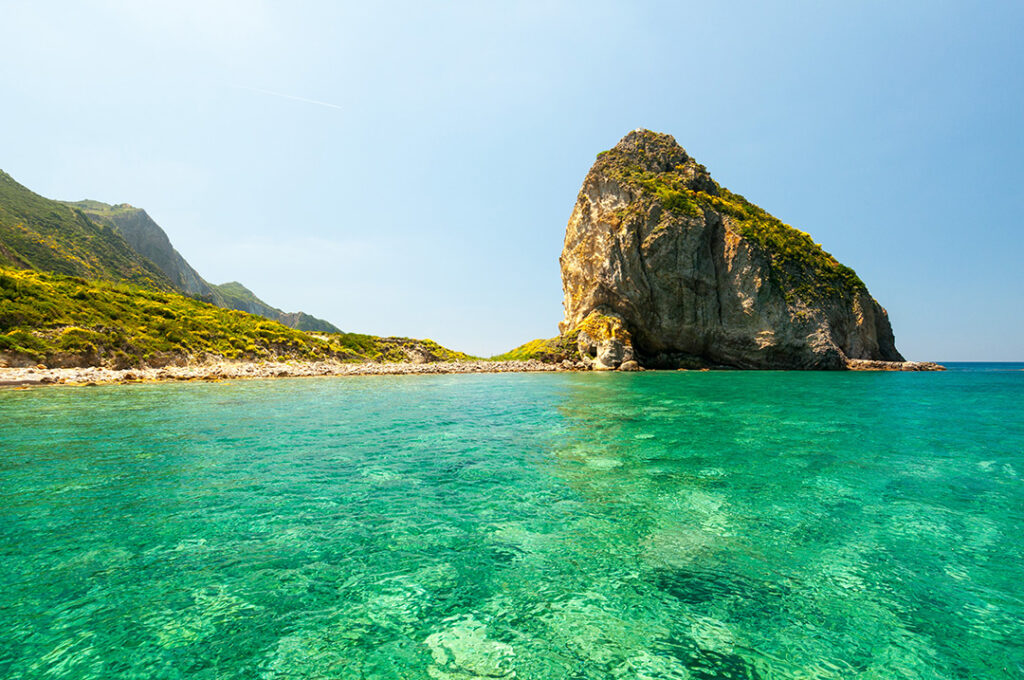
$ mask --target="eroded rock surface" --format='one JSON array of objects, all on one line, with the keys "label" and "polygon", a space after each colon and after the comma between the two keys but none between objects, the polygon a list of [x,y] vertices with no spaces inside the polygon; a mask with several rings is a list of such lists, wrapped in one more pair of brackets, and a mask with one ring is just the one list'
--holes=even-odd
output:
[{"label": "eroded rock surface", "polygon": [[561,259],[565,317],[559,328],[565,338],[575,336],[582,359],[596,369],[613,369],[634,360],[647,367],[725,366],[741,368],[846,369],[850,361],[901,362],[886,311],[875,301],[856,274],[829,255],[806,234],[787,225],[717,183],[671,136],[637,129],[599,157],[585,179],[569,221]]}]

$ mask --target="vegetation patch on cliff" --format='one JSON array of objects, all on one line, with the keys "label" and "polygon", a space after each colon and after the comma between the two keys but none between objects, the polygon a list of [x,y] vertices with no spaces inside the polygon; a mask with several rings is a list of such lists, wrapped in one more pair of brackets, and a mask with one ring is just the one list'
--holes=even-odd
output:
[{"label": "vegetation patch on cliff", "polygon": [[[705,210],[712,210],[727,218],[735,230],[765,255],[769,262],[773,283],[779,287],[790,303],[799,298],[810,303],[829,298],[849,296],[866,291],[866,287],[852,269],[840,263],[804,232],[784,223],[758,206],[720,186],[708,176],[704,167],[690,160],[660,172],[652,171],[647,151],[626,152],[620,149],[612,149],[600,156],[598,165],[603,172],[653,197],[667,211],[687,217],[701,217]],[[650,143],[657,144],[655,132]]]},{"label": "vegetation patch on cliff", "polygon": [[656,196],[663,208],[672,212],[689,217],[699,217],[703,215],[695,194],[687,185],[687,177],[674,171],[662,172],[652,172],[639,165],[630,162],[629,157],[614,148],[601,157],[601,165],[610,175],[628,184],[635,185]]},{"label": "vegetation patch on cliff", "polygon": [[592,311],[573,329],[576,334],[583,333],[593,340],[599,342],[614,339],[629,345],[632,341],[630,332],[625,326],[620,318],[597,311]]},{"label": "vegetation patch on cliff", "polygon": [[566,360],[575,361],[579,359],[577,344],[578,330],[565,335],[547,339],[536,339],[519,346],[505,353],[491,357],[489,361],[521,361],[536,360],[548,363],[556,363]]},{"label": "vegetation patch on cliff", "polygon": [[852,268],[841,264],[806,233],[786,224],[741,196],[719,187],[717,195],[697,191],[696,199],[700,204],[715,210],[727,217],[738,232],[762,251],[769,258],[771,274],[789,302],[799,298],[809,302],[838,297],[851,297],[868,289]]}]

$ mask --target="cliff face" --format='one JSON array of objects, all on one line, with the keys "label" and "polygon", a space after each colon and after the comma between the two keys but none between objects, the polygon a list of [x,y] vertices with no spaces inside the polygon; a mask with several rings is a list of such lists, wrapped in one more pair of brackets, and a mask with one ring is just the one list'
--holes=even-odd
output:
[{"label": "cliff face", "polygon": [[127,205],[110,206],[94,201],[83,201],[76,204],[95,221],[108,224],[123,237],[133,250],[154,263],[172,282],[177,290],[192,296],[210,299],[214,294],[210,286],[188,263],[173,246],[165,232],[144,210]]},{"label": "cliff face", "polygon": [[82,212],[98,224],[110,227],[136,252],[155,265],[170,281],[176,290],[223,308],[232,309],[262,316],[299,330],[330,333],[342,333],[339,328],[326,321],[301,312],[285,312],[267,304],[240,283],[234,282],[218,285],[207,283],[173,246],[164,230],[143,210],[126,204],[112,205],[92,200],[66,204]]},{"label": "cliff face", "polygon": [[596,368],[615,368],[632,359],[651,367],[722,365],[744,368],[845,369],[860,360],[901,362],[886,311],[871,296],[857,275],[820,248],[811,238],[722,187],[669,136],[638,129],[625,136],[614,148],[601,154],[586,177],[569,221],[561,259],[565,316],[560,328],[563,336],[576,337],[581,356]]}]

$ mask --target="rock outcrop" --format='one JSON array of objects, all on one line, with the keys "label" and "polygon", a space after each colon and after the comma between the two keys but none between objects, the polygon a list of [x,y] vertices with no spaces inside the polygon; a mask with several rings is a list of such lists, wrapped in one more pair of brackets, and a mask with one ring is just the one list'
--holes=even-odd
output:
[{"label": "rock outcrop", "polygon": [[791,227],[718,184],[670,135],[635,129],[610,150],[601,153],[585,179],[568,224],[561,259],[565,317],[559,328],[563,337],[574,337],[583,360],[597,369],[613,369],[633,361],[647,367],[727,366],[736,368],[847,369],[854,360],[901,362],[886,311],[874,300],[856,274],[829,255],[806,234]]}]

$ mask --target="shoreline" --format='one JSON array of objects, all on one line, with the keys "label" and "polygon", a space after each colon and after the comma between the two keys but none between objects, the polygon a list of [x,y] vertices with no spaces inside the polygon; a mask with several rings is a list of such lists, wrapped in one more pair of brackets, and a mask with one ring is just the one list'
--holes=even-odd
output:
[{"label": "shoreline", "polygon": [[[0,388],[11,388],[58,385],[77,386],[179,382],[216,382],[227,380],[312,377],[333,377],[379,375],[426,375],[547,372],[590,372],[584,364],[570,362],[548,363],[532,360],[435,362],[427,363],[401,362],[390,363],[288,362],[217,362],[195,365],[121,369],[98,367],[49,368],[39,365],[32,367],[0,367]],[[849,371],[931,371],[945,368],[931,362],[879,362],[859,361],[847,367]],[[715,369],[668,369],[703,371]],[[722,367],[718,370],[738,370]]]},{"label": "shoreline", "polygon": [[155,368],[116,369],[100,367],[49,368],[40,366],[16,368],[0,367],[0,388],[59,385],[82,386],[175,382],[213,382],[232,380],[303,377],[336,377],[366,375],[426,375],[488,373],[576,371],[575,365],[552,364],[533,360],[521,361],[472,361],[420,363],[406,362],[397,363],[283,362],[227,362]]}]

